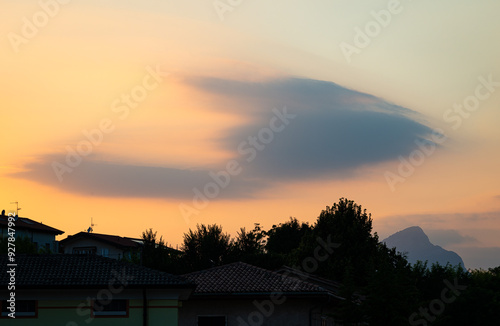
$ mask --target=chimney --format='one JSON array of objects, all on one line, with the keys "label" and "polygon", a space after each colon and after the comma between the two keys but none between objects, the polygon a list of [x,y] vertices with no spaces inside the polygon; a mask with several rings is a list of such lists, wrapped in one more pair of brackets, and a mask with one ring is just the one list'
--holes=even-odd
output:
[{"label": "chimney", "polygon": [[3,216],[4,218],[5,214],[5,210],[2,210],[1,216]]}]

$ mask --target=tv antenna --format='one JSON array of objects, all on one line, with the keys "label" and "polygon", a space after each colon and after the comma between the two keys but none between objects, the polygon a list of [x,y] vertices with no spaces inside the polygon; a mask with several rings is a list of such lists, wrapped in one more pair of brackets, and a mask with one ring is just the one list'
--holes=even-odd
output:
[{"label": "tv antenna", "polygon": [[18,213],[20,209],[21,211],[21,208],[19,208],[17,200],[16,202],[11,202],[11,204],[16,204],[16,215],[18,218],[19,214]]},{"label": "tv antenna", "polygon": [[91,216],[91,223],[90,227],[86,230],[88,233],[92,233],[93,231],[93,227],[97,225],[93,223],[93,219]]}]

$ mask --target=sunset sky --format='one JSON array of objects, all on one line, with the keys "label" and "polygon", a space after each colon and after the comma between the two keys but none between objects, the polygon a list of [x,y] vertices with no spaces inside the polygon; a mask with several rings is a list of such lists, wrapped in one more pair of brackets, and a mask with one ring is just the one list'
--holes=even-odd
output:
[{"label": "sunset sky", "polygon": [[174,247],[182,242],[182,234],[200,223],[219,223],[233,236],[240,227],[252,228],[257,221],[266,229],[291,217],[313,223],[321,211],[343,197],[354,200],[372,214],[374,229],[382,239],[409,226],[419,225],[434,243],[459,253],[468,268],[500,266],[500,19],[500,2],[495,0],[389,1],[206,0],[126,1],[23,0],[2,2],[0,13],[1,124],[0,209],[12,210],[18,200],[22,215],[65,231],[59,240],[88,228],[93,217],[95,232],[135,237],[152,227]]}]

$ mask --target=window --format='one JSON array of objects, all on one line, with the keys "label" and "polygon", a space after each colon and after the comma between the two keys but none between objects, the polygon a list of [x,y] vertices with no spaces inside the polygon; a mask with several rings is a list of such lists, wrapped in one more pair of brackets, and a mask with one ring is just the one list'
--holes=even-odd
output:
[{"label": "window", "polygon": [[226,326],[226,317],[224,316],[198,316],[198,326]]},{"label": "window", "polygon": [[95,247],[74,247],[72,251],[73,254],[96,254],[97,248]]},{"label": "window", "polygon": [[97,300],[93,302],[93,312],[94,316],[98,317],[115,316],[119,316],[128,317],[128,300],[113,300],[106,304],[102,304]]},{"label": "window", "polygon": [[[37,304],[36,300],[15,300],[15,318],[28,317],[37,317]],[[1,305],[2,306],[1,313],[1,317],[8,317],[8,314],[12,312],[8,308],[10,307],[10,303],[5,300],[2,300]]]},{"label": "window", "polygon": [[109,255],[109,249],[107,248],[102,248],[101,251],[101,256],[106,257],[110,256]]}]

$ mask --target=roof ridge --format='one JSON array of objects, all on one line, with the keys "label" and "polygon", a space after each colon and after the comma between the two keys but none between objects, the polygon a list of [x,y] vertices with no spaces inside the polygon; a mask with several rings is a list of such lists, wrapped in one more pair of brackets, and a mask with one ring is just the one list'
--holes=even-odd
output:
[{"label": "roof ridge", "polygon": [[122,238],[126,238],[128,237],[119,236],[121,235],[116,235],[100,233],[88,232],[85,231],[81,231],[79,232],[74,235],[79,234],[84,234],[93,235],[102,236],[117,237]]},{"label": "roof ridge", "polygon": [[238,262],[234,262],[216,266],[211,267],[195,271],[183,274],[181,275],[190,275],[212,271],[216,269],[225,268],[228,266],[240,264],[243,264],[254,267],[257,267],[241,261],[236,261]]},{"label": "roof ridge", "polygon": [[307,276],[309,277],[307,278],[314,278],[322,281],[331,283],[337,285],[341,285],[341,283],[335,280],[332,280],[328,278],[317,275],[303,271],[297,268],[292,267],[287,265],[283,265],[283,266],[276,270],[274,271],[280,274],[279,271],[282,270],[289,270],[294,272],[297,274],[301,274]]},{"label": "roof ridge", "polygon": [[136,247],[140,245],[136,240],[141,240],[136,238],[124,237],[117,235],[113,235],[97,233],[93,233],[82,231],[72,235],[68,235],[66,238],[61,240],[61,242],[63,245],[67,242],[80,237],[89,237],[95,240],[100,241],[111,243],[116,246],[127,247]]}]

